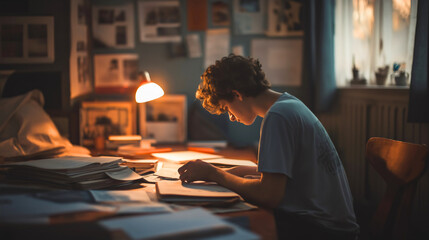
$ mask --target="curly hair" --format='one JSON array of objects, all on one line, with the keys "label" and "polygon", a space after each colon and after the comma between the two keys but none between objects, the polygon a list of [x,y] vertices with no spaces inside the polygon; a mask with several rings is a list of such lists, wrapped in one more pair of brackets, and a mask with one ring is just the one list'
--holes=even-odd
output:
[{"label": "curly hair", "polygon": [[259,60],[251,58],[246,58],[238,55],[230,54],[230,55],[221,59],[216,61],[214,65],[209,66],[205,71],[201,77],[201,81],[196,92],[196,98],[200,100],[204,108],[208,111],[214,114],[220,114],[226,112],[219,105],[219,100],[223,100],[232,101],[234,97],[233,90],[235,90],[247,97],[255,97],[264,91],[270,88],[270,84],[266,79]]}]

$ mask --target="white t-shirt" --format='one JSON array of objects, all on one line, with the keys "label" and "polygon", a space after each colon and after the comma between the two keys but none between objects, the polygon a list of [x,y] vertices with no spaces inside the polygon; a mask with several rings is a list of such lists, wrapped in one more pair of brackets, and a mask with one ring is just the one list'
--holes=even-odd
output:
[{"label": "white t-shirt", "polygon": [[314,114],[299,100],[288,93],[284,93],[273,105],[269,110],[262,123],[258,159],[258,172],[281,173],[288,177],[284,196],[278,208],[289,213],[298,215],[308,220],[322,225],[330,229],[346,231],[358,231],[359,227],[356,222],[348,181],[343,167],[335,148],[323,126]]}]

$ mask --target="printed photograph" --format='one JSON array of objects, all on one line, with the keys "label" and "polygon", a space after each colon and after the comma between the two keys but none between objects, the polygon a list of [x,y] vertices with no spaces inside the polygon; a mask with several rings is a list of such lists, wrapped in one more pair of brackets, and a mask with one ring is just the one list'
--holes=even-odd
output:
[{"label": "printed photograph", "polygon": [[112,9],[100,9],[98,12],[98,23],[101,24],[113,24],[114,22],[114,10]]},{"label": "printed photograph", "polygon": [[23,57],[23,38],[24,40],[23,32],[24,26],[21,24],[2,24],[0,34],[1,32],[1,56],[5,58],[8,58]]},{"label": "printed photograph", "polygon": [[101,136],[107,139],[111,135],[131,135],[135,133],[135,122],[133,118],[135,111],[135,105],[131,102],[116,102],[110,101],[108,102],[83,102],[80,111],[80,134],[81,144],[85,146],[92,146],[95,138]]}]

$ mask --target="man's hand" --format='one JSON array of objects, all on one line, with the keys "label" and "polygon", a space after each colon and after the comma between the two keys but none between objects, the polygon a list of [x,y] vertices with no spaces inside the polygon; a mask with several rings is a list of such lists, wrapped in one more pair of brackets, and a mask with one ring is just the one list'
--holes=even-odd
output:
[{"label": "man's hand", "polygon": [[213,181],[212,176],[215,172],[217,168],[210,164],[200,160],[193,160],[195,161],[190,161],[178,169],[178,171],[180,175],[180,180],[183,182],[190,182],[202,180],[203,181]]}]

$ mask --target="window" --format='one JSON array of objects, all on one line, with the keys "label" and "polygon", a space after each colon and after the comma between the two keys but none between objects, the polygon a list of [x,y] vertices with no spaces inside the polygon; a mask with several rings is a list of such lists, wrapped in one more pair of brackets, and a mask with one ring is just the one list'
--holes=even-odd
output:
[{"label": "window", "polygon": [[337,86],[343,86],[348,85],[353,78],[352,69],[354,65],[359,71],[359,79],[366,79],[366,84],[372,85],[376,85],[376,72],[388,65],[386,73],[386,83],[381,85],[391,85],[390,75],[391,75],[394,63],[400,64],[400,70],[410,73],[412,65],[414,41],[417,9],[417,0],[336,0],[335,33],[335,63]]}]

